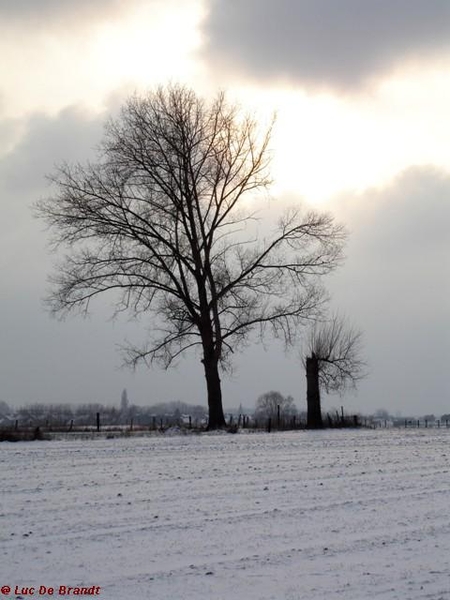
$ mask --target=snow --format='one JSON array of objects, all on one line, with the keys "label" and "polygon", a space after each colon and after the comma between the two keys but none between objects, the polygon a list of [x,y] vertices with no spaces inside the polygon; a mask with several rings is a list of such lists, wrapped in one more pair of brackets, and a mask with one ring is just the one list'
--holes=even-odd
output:
[{"label": "snow", "polygon": [[223,435],[183,435],[0,444],[2,486],[0,510],[0,585],[13,588],[5,598],[28,597],[14,591],[15,586],[33,586],[37,597],[39,586],[55,587],[55,593],[38,597],[59,598],[59,586],[101,586],[97,597],[109,600],[137,599],[166,600],[284,600],[450,599],[450,477],[450,429],[430,430],[359,430]]}]

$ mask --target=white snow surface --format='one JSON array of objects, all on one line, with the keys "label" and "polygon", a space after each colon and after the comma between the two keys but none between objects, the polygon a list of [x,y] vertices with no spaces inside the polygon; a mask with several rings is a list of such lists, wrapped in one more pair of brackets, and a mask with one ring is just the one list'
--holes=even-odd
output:
[{"label": "white snow surface", "polygon": [[40,585],[56,588],[51,598],[58,597],[59,586],[100,586],[98,597],[107,600],[131,599],[150,600],[281,600],[450,599],[450,429],[429,430],[355,430],[224,435],[188,435],[0,444],[0,460],[2,483],[0,511],[0,586],[11,585],[11,593],[0,597],[16,599],[15,586],[34,586],[37,592]]}]

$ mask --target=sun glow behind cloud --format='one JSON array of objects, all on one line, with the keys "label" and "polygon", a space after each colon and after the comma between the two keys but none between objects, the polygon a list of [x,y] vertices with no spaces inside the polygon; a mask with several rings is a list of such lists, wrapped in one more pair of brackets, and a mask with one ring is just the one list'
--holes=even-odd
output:
[{"label": "sun glow behind cloud", "polygon": [[266,89],[248,86],[234,92],[244,106],[259,107],[265,118],[274,111],[278,114],[272,140],[273,160],[274,194],[302,198],[313,204],[321,204],[345,189],[358,192],[374,186],[385,185],[408,166],[433,164],[445,169],[450,169],[450,121],[447,116],[450,99],[450,85],[445,77],[446,65],[426,70],[419,65],[412,65],[403,72],[396,73],[363,95],[354,97],[325,94],[309,94],[297,88]]},{"label": "sun glow behind cloud", "polygon": [[[16,118],[35,111],[53,114],[71,104],[80,104],[95,110],[102,109],[108,96],[120,89],[140,89],[169,80],[184,81],[193,78],[201,67],[194,59],[194,54],[200,43],[199,24],[203,14],[201,4],[195,1],[182,4],[174,0],[163,5],[159,3],[142,3],[130,11],[80,27],[79,31],[72,27],[68,30],[48,28],[26,29],[31,26],[24,25],[22,30],[17,24],[10,27],[0,40],[0,50],[3,62],[3,71],[1,111],[5,117]],[[22,44],[17,43],[18,36],[22,38]],[[172,3],[177,9],[170,10]]]},{"label": "sun glow behind cloud", "polygon": [[120,82],[139,84],[140,87],[168,81],[185,81],[193,78],[198,68],[193,59],[193,54],[201,42],[197,27],[202,14],[200,7],[188,3],[179,6],[176,12],[172,12],[159,5],[155,7],[144,7],[138,12],[119,22],[107,23],[100,27],[91,45],[90,53],[94,70],[100,74],[104,86],[112,87]]},{"label": "sun glow behind cloud", "polygon": [[[17,118],[37,111],[53,115],[69,105],[79,105],[98,112],[106,109],[112,96],[122,97],[135,90],[142,91],[156,84],[182,81],[192,86],[197,92],[215,94],[218,88],[228,89],[231,99],[237,98],[243,108],[252,111],[266,123],[274,111],[278,114],[271,147],[273,151],[272,173],[274,180],[273,195],[303,198],[318,205],[343,190],[360,190],[385,183],[410,164],[436,164],[445,168],[449,167],[450,123],[447,118],[450,90],[446,76],[448,64],[438,64],[433,71],[413,63],[380,82],[377,88],[350,96],[327,93],[308,93],[299,86],[260,86],[238,79],[221,79],[221,74],[209,71],[199,52],[203,42],[201,27],[206,5],[203,0],[171,0],[164,2],[132,2],[127,9],[71,29],[42,27],[30,32],[25,24],[20,32],[17,24],[6,30],[0,40],[0,49],[5,63],[0,109],[4,117]],[[23,43],[16,43],[19,34]]]}]

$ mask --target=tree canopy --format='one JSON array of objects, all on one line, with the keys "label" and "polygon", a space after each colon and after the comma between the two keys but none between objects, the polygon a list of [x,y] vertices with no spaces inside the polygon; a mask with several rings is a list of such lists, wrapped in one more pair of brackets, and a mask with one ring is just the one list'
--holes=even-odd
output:
[{"label": "tree canopy", "polygon": [[55,245],[64,247],[66,252],[53,277],[49,303],[52,311],[60,315],[78,308],[85,312],[97,295],[114,292],[115,311],[126,311],[136,318],[149,316],[151,324],[149,339],[144,347],[128,346],[126,359],[129,364],[158,361],[166,368],[187,349],[199,347],[206,380],[211,428],[224,426],[219,368],[254,334],[264,335],[267,331],[289,343],[297,339],[299,327],[317,314],[325,298],[320,278],[336,267],[341,260],[345,231],[330,215],[292,209],[283,214],[271,236],[255,235],[255,216],[241,201],[269,187],[270,139],[271,127],[261,133],[254,118],[244,114],[221,93],[209,102],[183,86],[162,87],[142,97],[133,96],[125,103],[118,118],[109,120],[96,163],[61,165],[52,178],[55,193],[38,204],[38,212],[50,224]]}]

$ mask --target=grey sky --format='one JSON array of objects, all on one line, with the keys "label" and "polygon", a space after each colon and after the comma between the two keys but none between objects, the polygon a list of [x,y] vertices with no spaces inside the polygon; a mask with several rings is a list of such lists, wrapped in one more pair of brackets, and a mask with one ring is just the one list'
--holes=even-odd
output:
[{"label": "grey sky", "polygon": [[292,81],[319,87],[355,88],[372,78],[380,75],[408,59],[418,60],[450,47],[450,4],[445,0],[373,0],[369,2],[358,0],[282,0],[275,2],[268,0],[249,0],[242,2],[223,0],[212,0],[210,13],[204,29],[209,41],[205,52],[219,63],[240,72],[243,77],[260,79],[266,82],[285,78]]},{"label": "grey sky", "polygon": [[[450,412],[450,387],[447,376],[450,351],[449,311],[450,277],[448,223],[450,219],[450,135],[447,115],[450,92],[444,69],[428,80],[429,73],[448,63],[449,3],[430,0],[364,1],[234,2],[212,1],[203,3],[211,9],[199,33],[210,37],[197,58],[199,71],[187,74],[187,82],[201,93],[216,92],[216,84],[239,96],[241,83],[252,91],[252,101],[263,97],[270,110],[277,94],[284,94],[292,123],[274,150],[280,156],[314,158],[305,172],[303,159],[292,163],[300,191],[289,191],[289,203],[304,195],[301,176],[315,166],[318,182],[330,179],[340,161],[352,165],[348,182],[337,184],[320,208],[328,208],[351,229],[345,265],[328,280],[333,306],[362,329],[370,374],[354,396],[326,398],[324,409],[343,404],[350,410],[369,412],[381,407],[409,414]],[[103,121],[122,99],[124,81],[107,80],[104,88],[90,88],[89,77],[78,79],[91,63],[85,36],[70,40],[81,56],[77,69],[69,62],[60,86],[68,88],[57,102],[50,92],[47,105],[42,90],[56,90],[60,79],[52,70],[54,47],[39,46],[47,65],[30,89],[21,87],[21,80],[35,77],[40,65],[20,59],[20,72],[5,73],[0,85],[0,269],[2,284],[0,291],[0,400],[16,405],[38,401],[119,403],[122,389],[127,387],[131,401],[143,404],[175,399],[205,403],[205,389],[201,365],[195,355],[181,361],[177,370],[139,369],[135,374],[119,368],[121,361],[117,346],[125,340],[139,340],[151,323],[112,322],[108,298],[97,303],[89,320],[72,317],[61,323],[50,318],[41,305],[55,258],[45,249],[49,237],[42,223],[33,219],[31,205],[49,190],[45,178],[59,161],[87,160],[101,137]],[[20,57],[33,57],[33,36],[28,37],[33,20],[58,35],[58,51],[64,52],[64,19],[97,20],[104,23],[119,10],[130,17],[132,5],[148,5],[140,0],[129,3],[107,0],[96,3],[86,2],[0,2],[0,39],[11,57],[28,42],[30,48]],[[278,344],[268,342],[266,350],[254,344],[236,358],[234,375],[223,377],[225,406],[253,405],[258,395],[273,388],[294,396],[300,408],[304,408],[304,376],[296,350],[286,357]],[[402,65],[411,60],[429,61],[401,88],[410,71]],[[364,165],[374,166],[369,185],[362,185],[357,175]],[[394,145],[399,149],[387,174],[380,164]],[[29,94],[17,112],[11,98],[25,88]],[[93,93],[102,95],[103,109],[86,108]],[[334,139],[327,139],[330,123],[348,123],[348,129],[338,129]],[[360,90],[368,80],[382,82],[368,95]],[[337,93],[315,95],[315,87],[324,85]],[[389,75],[393,93],[381,87]],[[331,158],[325,151],[332,144],[338,149]],[[276,83],[284,78],[290,79],[287,89]],[[305,120],[294,121],[296,110],[300,111]],[[149,83],[136,80],[136,88]],[[282,191],[279,202],[288,202]],[[227,63],[223,72],[216,67]]]},{"label": "grey sky", "polygon": [[449,401],[449,384],[445,375],[450,358],[450,308],[448,302],[450,291],[450,275],[449,235],[446,224],[450,218],[450,175],[430,167],[413,168],[402,174],[388,187],[369,191],[352,199],[350,195],[341,199],[342,214],[352,232],[347,251],[347,261],[341,272],[335,274],[330,282],[334,304],[345,307],[348,312],[364,329],[365,346],[372,373],[361,385],[360,393],[384,406],[410,406],[419,414],[421,406],[446,408]]}]

